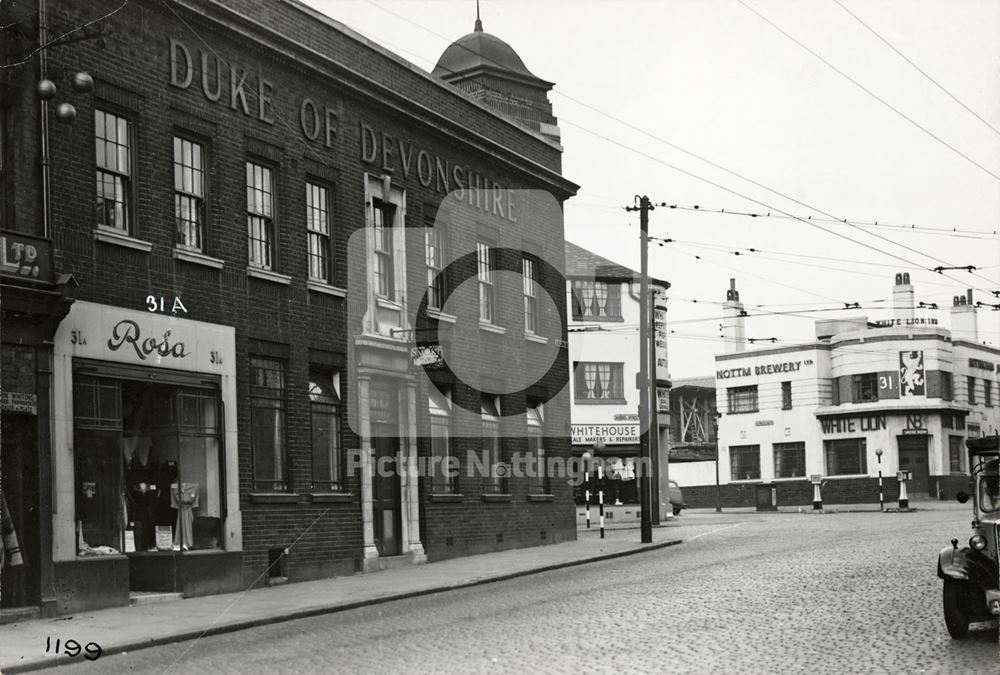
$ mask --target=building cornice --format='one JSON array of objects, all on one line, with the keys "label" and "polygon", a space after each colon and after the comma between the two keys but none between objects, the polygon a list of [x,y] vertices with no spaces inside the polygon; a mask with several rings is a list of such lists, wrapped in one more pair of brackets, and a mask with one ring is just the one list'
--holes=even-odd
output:
[{"label": "building cornice", "polygon": [[[558,172],[509,148],[414,100],[408,99],[380,82],[282,34],[273,28],[243,14],[219,0],[175,0],[174,4],[214,24],[219,31],[232,32],[258,43],[300,68],[306,68],[325,78],[333,79],[353,96],[375,102],[396,114],[435,130],[447,138],[457,140],[479,152],[499,158],[518,170],[549,185],[554,192],[565,198],[575,195],[579,186],[565,178]],[[502,121],[518,132],[552,148],[545,140],[465,95],[456,88],[429,75],[329,18],[297,2],[288,2],[289,6],[341,33],[364,48],[373,50],[447,91],[448,95],[457,98]]]}]

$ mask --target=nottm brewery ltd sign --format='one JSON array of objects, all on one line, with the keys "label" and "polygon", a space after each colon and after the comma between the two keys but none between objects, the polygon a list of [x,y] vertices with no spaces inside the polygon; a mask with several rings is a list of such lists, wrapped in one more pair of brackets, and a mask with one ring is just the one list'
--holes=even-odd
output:
[{"label": "nottm brewery ltd sign", "polygon": [[751,367],[747,366],[724,369],[717,370],[716,379],[729,379],[743,377],[777,374],[794,373],[799,371],[803,365],[811,365],[813,360],[800,360],[796,361],[779,362],[759,365]]}]

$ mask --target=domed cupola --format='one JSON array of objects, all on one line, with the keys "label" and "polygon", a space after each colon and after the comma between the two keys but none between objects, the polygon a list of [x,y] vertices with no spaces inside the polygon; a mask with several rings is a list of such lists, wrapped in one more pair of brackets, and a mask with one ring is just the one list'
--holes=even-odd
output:
[{"label": "domed cupola", "polygon": [[477,14],[474,31],[453,42],[442,54],[431,74],[458,87],[482,103],[519,124],[558,142],[560,134],[547,94],[554,85],[534,75],[510,45],[498,37],[484,31],[477,1]]}]

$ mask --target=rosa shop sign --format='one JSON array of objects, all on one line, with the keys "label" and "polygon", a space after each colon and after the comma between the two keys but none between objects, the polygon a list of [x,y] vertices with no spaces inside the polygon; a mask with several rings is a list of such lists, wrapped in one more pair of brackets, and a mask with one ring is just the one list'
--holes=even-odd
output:
[{"label": "rosa shop sign", "polygon": [[572,443],[576,445],[602,443],[606,445],[614,445],[635,444],[639,443],[640,425],[636,424],[571,424],[571,431]]},{"label": "rosa shop sign", "polygon": [[67,356],[138,365],[235,376],[235,332],[232,327],[213,324],[177,317],[77,301],[61,324],[56,335],[56,353]]}]

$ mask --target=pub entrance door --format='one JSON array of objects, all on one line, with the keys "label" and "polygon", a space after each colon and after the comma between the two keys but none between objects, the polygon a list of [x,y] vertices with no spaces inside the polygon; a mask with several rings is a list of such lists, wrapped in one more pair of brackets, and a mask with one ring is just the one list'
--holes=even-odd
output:
[{"label": "pub entrance door", "polygon": [[[401,485],[398,467],[399,438],[386,435],[375,435],[373,446],[373,482],[372,486],[374,533],[375,544],[380,557],[400,555],[402,551],[401,520]],[[379,430],[385,433],[392,433],[388,425]]]},{"label": "pub entrance door", "polygon": [[912,479],[907,486],[908,494],[918,494],[926,496],[929,492],[928,440],[929,436],[925,434],[917,435],[898,435],[899,469],[911,471]]}]

